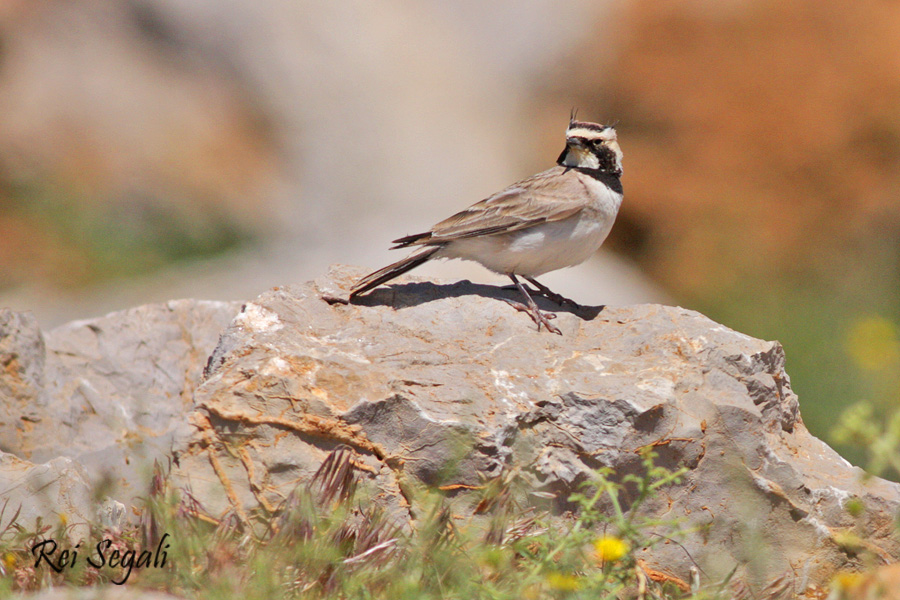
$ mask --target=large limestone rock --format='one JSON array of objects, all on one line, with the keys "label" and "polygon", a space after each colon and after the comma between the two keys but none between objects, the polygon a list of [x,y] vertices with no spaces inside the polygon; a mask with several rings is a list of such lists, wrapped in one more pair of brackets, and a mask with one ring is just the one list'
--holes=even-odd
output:
[{"label": "large limestone rock", "polygon": [[[20,506],[18,524],[30,529],[40,517],[44,523],[55,523],[61,514],[76,528],[89,522],[116,525],[133,512],[126,509],[147,493],[146,481],[155,460],[167,464],[177,437],[191,434],[185,418],[192,410],[193,390],[199,383],[203,367],[222,330],[240,309],[240,303],[183,300],[135,308],[95,319],[70,323],[43,334],[31,314],[0,310],[0,504],[9,502],[0,524],[4,527]],[[112,497],[94,501],[98,489]]]},{"label": "large limestone rock", "polygon": [[[456,518],[470,519],[477,488],[493,476],[514,473],[524,485],[514,488],[517,501],[565,512],[567,496],[599,466],[611,466],[619,476],[640,471],[639,448],[654,446],[663,465],[690,469],[680,485],[667,488],[644,509],[665,519],[679,518],[692,533],[678,543],[662,544],[643,554],[648,569],[686,580],[696,566],[703,582],[718,581],[738,565],[736,580],[762,585],[779,577],[798,592],[808,583],[822,583],[838,568],[854,567],[864,553],[890,563],[900,555],[892,520],[900,504],[900,486],[875,478],[866,479],[804,428],[777,343],[752,339],[684,309],[653,305],[557,310],[563,337],[537,331],[529,319],[499,300],[517,293],[467,282],[447,285],[404,279],[350,305],[336,301],[362,271],[340,267],[317,282],[271,290],[249,304],[180,301],[141,307],[42,333],[30,316],[2,310],[0,319],[0,499],[10,502],[0,527],[21,507],[18,520],[24,527],[65,514],[74,534],[89,521],[117,527],[145,488],[149,460],[174,458],[173,482],[189,488],[208,511],[252,517],[254,509],[275,510],[295,486],[307,480],[330,451],[342,444],[353,449],[358,474],[373,499],[400,520],[416,518],[420,487],[440,486],[452,501]],[[847,509],[852,498],[864,504],[862,516],[852,517]]]},{"label": "large limestone rock", "polygon": [[[226,331],[210,359],[205,379],[195,392],[194,435],[177,453],[176,481],[188,487],[214,514],[233,510],[245,517],[255,508],[273,509],[299,483],[308,479],[329,451],[342,444],[355,449],[360,475],[381,504],[401,519],[416,515],[416,487],[439,484],[456,496],[455,514],[465,517],[466,491],[504,472],[517,472],[533,490],[553,493],[559,509],[568,508],[566,497],[599,466],[610,466],[620,474],[639,470],[638,449],[652,444],[666,466],[690,469],[680,485],[665,489],[647,509],[696,531],[678,544],[661,544],[645,557],[649,567],[688,581],[695,566],[706,582],[719,580],[738,566],[737,578],[760,583],[786,576],[797,591],[808,583],[823,583],[836,569],[854,566],[858,551],[841,542],[849,532],[865,540],[868,550],[888,562],[900,556],[892,519],[900,506],[900,486],[875,478],[868,479],[804,428],[779,344],[750,338],[686,309],[653,305],[557,310],[562,337],[537,331],[529,319],[500,300],[516,293],[466,282],[445,285],[406,279],[349,305],[337,301],[362,271],[339,267],[317,282],[271,290],[245,306]],[[845,506],[854,497],[866,507],[861,517],[851,517]]]},{"label": "large limestone rock", "polygon": [[0,531],[14,522],[30,531],[36,530],[39,523],[55,526],[63,519],[73,525],[68,532],[70,539],[77,540],[89,535],[89,523],[101,523],[104,508],[122,515],[108,524],[119,526],[125,511],[111,499],[96,508],[88,476],[83,466],[69,458],[60,457],[43,464],[36,465],[0,450]]}]

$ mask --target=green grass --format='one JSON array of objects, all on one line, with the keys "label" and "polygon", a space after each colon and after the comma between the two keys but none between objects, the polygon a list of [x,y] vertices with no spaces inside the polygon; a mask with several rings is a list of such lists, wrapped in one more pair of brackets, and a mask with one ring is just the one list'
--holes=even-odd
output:
[{"label": "green grass", "polygon": [[[36,569],[29,548],[44,539],[66,540],[65,523],[30,533],[11,525],[0,533],[0,598],[52,586],[82,586],[124,581],[127,586],[169,592],[185,598],[254,599],[286,598],[433,599],[612,598],[643,588],[646,599],[685,597],[674,584],[650,581],[637,566],[633,550],[650,547],[663,539],[647,532],[668,529],[677,536],[677,523],[659,522],[641,514],[640,507],[660,488],[678,481],[681,474],[653,466],[653,452],[644,453],[644,473],[616,480],[610,470],[601,470],[568,500],[579,508],[574,515],[555,515],[515,504],[512,492],[516,478],[497,479],[484,485],[474,519],[454,518],[451,499],[435,489],[414,500],[416,518],[411,526],[392,521],[377,505],[358,496],[351,449],[340,448],[330,455],[312,481],[292,492],[275,515],[254,514],[245,521],[233,514],[220,519],[211,518],[190,494],[169,489],[158,471],[139,525],[119,533],[93,528],[90,541],[81,542],[79,563],[58,573],[44,563]],[[87,566],[86,558],[98,540],[108,539],[122,552],[156,548],[165,534],[165,565],[134,569]],[[700,593],[695,598],[715,598],[714,590]]]},{"label": "green grass", "polygon": [[71,191],[50,183],[36,184],[15,185],[10,195],[0,202],[0,210],[31,224],[51,241],[61,257],[58,265],[36,265],[57,283],[78,287],[107,280],[144,274],[183,260],[216,255],[252,240],[250,231],[223,214],[216,213],[214,204],[207,209],[195,200],[163,202],[153,198],[118,198],[113,201],[88,201]]},{"label": "green grass", "polygon": [[[273,514],[262,512],[213,518],[187,490],[172,490],[158,468],[140,515],[140,524],[118,531],[93,526],[87,540],[66,541],[74,531],[62,514],[60,522],[28,531],[17,525],[13,507],[0,505],[0,581],[0,599],[52,587],[82,587],[120,583],[134,589],[164,591],[186,599],[248,600],[295,599],[485,600],[558,599],[713,600],[792,597],[794,580],[779,578],[753,593],[729,576],[721,581],[705,581],[699,569],[691,582],[663,578],[639,564],[637,553],[660,543],[675,543],[688,533],[677,521],[657,520],[644,507],[663,487],[679,483],[685,469],[673,472],[654,465],[655,454],[648,448],[641,450],[642,472],[619,477],[611,469],[600,469],[564,501],[573,510],[561,514],[550,510],[561,499],[533,490],[527,507],[513,500],[528,488],[511,473],[483,484],[472,517],[455,516],[453,499],[438,489],[416,491],[412,522],[392,520],[371,498],[361,496],[351,448],[339,447],[329,455],[313,478],[293,491]],[[58,541],[57,560],[63,549],[79,551],[79,559],[59,572],[44,563],[36,566],[33,547],[48,540]],[[107,561],[113,550],[136,559],[145,556],[143,568],[104,565],[96,568],[86,562],[89,556],[98,562],[95,546],[100,541]],[[838,541],[854,551],[863,565],[882,563],[860,538],[848,534]],[[862,582],[867,574],[837,572],[833,585],[845,591]],[[865,511],[861,503],[847,502],[848,515],[858,517]],[[763,560],[765,548],[756,548],[751,554]],[[547,510],[536,509],[543,499],[549,502]],[[812,597],[824,597],[820,587]]]}]

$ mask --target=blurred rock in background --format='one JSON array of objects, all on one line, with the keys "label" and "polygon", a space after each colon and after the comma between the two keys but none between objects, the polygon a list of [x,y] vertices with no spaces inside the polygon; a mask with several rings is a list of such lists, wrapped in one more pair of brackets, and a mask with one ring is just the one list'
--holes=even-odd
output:
[{"label": "blurred rock in background", "polygon": [[[617,121],[625,157],[626,200],[608,249],[586,265],[547,276],[548,286],[588,304],[666,301],[683,304],[755,336],[783,341],[808,426],[827,439],[837,411],[859,399],[886,406],[900,399],[900,200],[900,5],[872,0],[735,1],[519,2],[330,3],[235,0],[17,0],[0,7],[0,305],[33,310],[43,327],[143,303],[174,298],[249,299],[271,286],[312,279],[334,261],[376,268],[399,257],[387,251],[389,240],[421,229],[520,178],[550,166],[562,145],[562,130],[572,106],[586,119]],[[457,262],[424,266],[420,274],[501,282],[477,266]]]},{"label": "blurred rock in background", "polygon": [[[476,3],[406,5],[402,3],[222,2],[171,0],[50,0],[41,4],[15,3],[3,12],[3,57],[0,74],[0,160],[3,217],[17,233],[4,241],[1,303],[34,311],[45,326],[143,303],[178,297],[246,299],[269,287],[316,277],[333,261],[376,267],[399,257],[387,251],[389,239],[420,230],[523,176],[552,165],[561,145],[569,107],[556,114],[553,144],[538,146],[539,128],[525,120],[524,106],[539,76],[590,34],[590,25],[608,12],[607,3],[574,2],[562,12],[537,5],[523,12],[520,3],[496,3],[486,11]],[[666,297],[624,260],[606,256],[600,272],[587,266],[562,278],[561,290],[588,302],[629,302]],[[426,273],[498,280],[476,265],[444,265],[421,270]]]},{"label": "blurred rock in background", "polygon": [[183,258],[213,254],[266,231],[274,210],[272,188],[277,171],[277,149],[265,115],[217,57],[194,51],[188,34],[169,24],[152,6],[136,2],[51,1],[7,3],[3,18],[0,64],[0,204],[4,235],[0,240],[0,286],[6,289],[33,281],[66,287],[81,286],[116,277],[139,274]]}]

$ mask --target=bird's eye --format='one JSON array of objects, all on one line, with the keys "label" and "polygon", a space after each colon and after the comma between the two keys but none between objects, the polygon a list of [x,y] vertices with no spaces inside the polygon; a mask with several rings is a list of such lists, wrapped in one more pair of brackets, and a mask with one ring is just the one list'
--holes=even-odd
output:
[{"label": "bird's eye", "polygon": [[597,148],[601,147],[602,146],[604,141],[600,139],[596,139],[592,141],[593,146]]}]

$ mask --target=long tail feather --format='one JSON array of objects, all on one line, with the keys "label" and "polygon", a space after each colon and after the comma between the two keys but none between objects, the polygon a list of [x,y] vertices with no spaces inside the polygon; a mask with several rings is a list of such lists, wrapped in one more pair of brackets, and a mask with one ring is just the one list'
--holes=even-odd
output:
[{"label": "long tail feather", "polygon": [[370,274],[359,280],[354,286],[349,295],[351,299],[372,289],[402,274],[407,272],[429,260],[440,248],[440,246],[435,246],[426,248],[419,252]]}]

